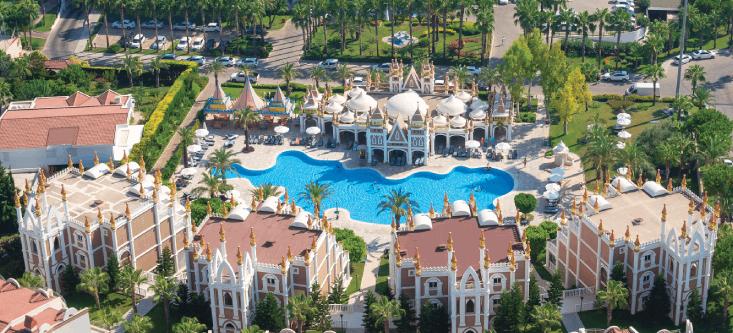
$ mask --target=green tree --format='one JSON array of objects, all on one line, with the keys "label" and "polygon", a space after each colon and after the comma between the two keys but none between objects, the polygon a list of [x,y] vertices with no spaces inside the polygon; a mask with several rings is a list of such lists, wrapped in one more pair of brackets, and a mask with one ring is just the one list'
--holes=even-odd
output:
[{"label": "green tree", "polygon": [[[498,66],[501,74],[502,80],[508,87],[513,100],[520,100],[522,88],[526,80],[533,78],[535,73],[532,69],[534,68],[533,57],[525,38],[521,37],[515,40],[507,51],[503,58],[503,62]],[[535,0],[528,0],[533,2]]]},{"label": "green tree", "polygon": [[516,7],[514,15],[514,21],[515,25],[519,25],[522,29],[525,36],[534,28],[538,26],[538,21],[540,13],[539,10],[539,3],[535,0],[518,0],[516,3]]},{"label": "green tree", "polygon": [[384,296],[378,296],[375,302],[370,305],[370,309],[373,315],[372,320],[383,325],[384,333],[389,333],[390,322],[395,319],[398,319],[405,314],[405,310],[400,307],[400,303],[396,300],[391,300]]},{"label": "green tree", "polygon": [[548,296],[548,302],[557,306],[561,306],[563,299],[563,294],[565,289],[564,287],[562,273],[558,270],[551,276],[549,289],[547,290]]},{"label": "green tree", "polygon": [[613,280],[618,281],[624,284],[624,286],[626,285],[626,281],[627,281],[623,265],[622,263],[617,263],[612,267],[611,278]]},{"label": "green tree", "polygon": [[256,325],[251,325],[253,326],[246,327],[242,329],[241,333],[266,333]]},{"label": "green tree", "polygon": [[373,292],[372,290],[368,290],[364,298],[364,312],[362,317],[362,321],[364,326],[367,333],[376,333],[380,331],[381,323],[376,322],[373,318],[374,318],[372,311],[372,306],[376,301],[378,295]]},{"label": "green tree", "polygon": [[406,208],[412,206],[417,207],[418,203],[411,199],[411,193],[401,188],[396,190],[392,190],[387,194],[383,195],[382,201],[377,206],[380,213],[388,211],[393,215],[393,218],[398,228],[399,228],[402,216],[406,216],[408,212]]},{"label": "green tree", "polygon": [[113,291],[118,290],[119,286],[118,286],[120,270],[119,263],[116,256],[112,255],[107,262],[106,267],[106,271],[109,277],[109,282],[108,280],[109,285],[108,290]]},{"label": "green tree", "polygon": [[573,94],[579,106],[580,104],[584,105],[585,111],[588,111],[588,106],[592,101],[592,95],[589,88],[584,75],[579,67],[573,68],[568,75],[567,80],[565,84],[570,86],[573,92]]},{"label": "green tree", "polygon": [[587,40],[590,33],[595,31],[596,27],[595,21],[595,17],[587,11],[583,11],[578,14],[576,22],[578,26],[578,30],[582,33],[581,52],[582,62],[585,63],[586,50]]},{"label": "green tree", "polygon": [[614,161],[618,155],[618,149],[616,146],[616,139],[610,135],[604,127],[600,126],[593,126],[589,131],[587,149],[584,158],[593,163],[594,168],[596,171],[596,179],[603,180],[608,172],[609,167]]},{"label": "green tree", "polygon": [[451,320],[449,314],[444,306],[434,306],[429,302],[424,302],[421,307],[419,322],[419,331],[422,333],[439,333],[450,332],[451,326]]},{"label": "green tree", "polygon": [[[326,81],[328,78],[328,74],[323,67],[317,66],[316,66],[311,69],[310,74],[310,78],[314,81],[316,88],[316,89],[320,89],[320,82]],[[324,43],[324,45],[326,44],[328,43]]]},{"label": "green tree", "polygon": [[177,130],[178,135],[181,139],[179,146],[182,151],[184,168],[189,168],[189,159],[188,154],[186,150],[189,145],[193,144],[195,136],[195,128],[191,127],[182,127]]},{"label": "green tree", "polygon": [[331,293],[329,294],[328,301],[331,304],[345,304],[348,300],[348,296],[345,291],[343,284],[343,278],[339,275],[335,280],[331,289]]},{"label": "green tree", "polygon": [[163,309],[163,315],[167,328],[170,328],[170,308],[171,302],[177,301],[178,293],[177,295],[178,285],[174,279],[161,274],[160,274],[155,277],[155,282],[150,288],[154,293],[154,301],[162,303]]},{"label": "green tree", "polygon": [[291,92],[291,81],[296,78],[297,74],[297,73],[292,63],[288,63],[279,68],[279,75],[281,79],[285,81],[286,85],[286,89],[289,95]]},{"label": "green tree", "polygon": [[476,0],[476,6],[472,7],[472,11],[476,17],[476,24],[481,34],[481,42],[480,63],[485,65],[485,57],[487,53],[487,49],[491,47],[488,37],[494,30],[494,24],[495,20],[494,18],[493,1],[487,0]]},{"label": "green tree", "polygon": [[411,307],[405,294],[399,300],[400,307],[404,310],[404,315],[401,316],[393,322],[397,329],[397,332],[402,333],[412,333],[416,332],[416,325],[415,327],[416,316],[415,312]]},{"label": "green tree", "polygon": [[593,15],[594,18],[597,23],[598,31],[598,37],[596,45],[597,47],[597,63],[598,67],[601,67],[601,63],[603,56],[603,50],[602,41],[603,31],[606,25],[610,18],[610,14],[609,9],[605,8],[597,8]]},{"label": "green tree", "polygon": [[365,240],[359,236],[355,234],[353,230],[344,228],[335,228],[334,231],[335,236],[338,243],[342,244],[342,248],[349,252],[349,256],[351,263],[360,262],[365,262],[367,250]]},{"label": "green tree", "polygon": [[531,213],[536,207],[537,203],[537,199],[533,195],[525,193],[519,193],[514,196],[515,207],[524,215]]},{"label": "green tree", "polygon": [[684,76],[685,79],[691,82],[692,90],[694,92],[697,87],[699,82],[707,81],[705,75],[706,75],[705,68],[697,64],[693,64],[688,67],[685,71]]},{"label": "green tree", "polygon": [[[731,213],[731,205],[733,198],[733,168],[730,167],[721,163],[717,163],[715,164],[707,165],[701,168],[701,172],[705,186],[705,190],[712,196],[720,201],[722,214],[729,217]],[[720,243],[722,237],[718,236],[718,243]],[[722,259],[725,256],[719,255]],[[717,253],[715,257],[719,256]]]},{"label": "green tree", "polygon": [[303,331],[305,322],[310,313],[314,310],[311,303],[311,299],[304,294],[300,294],[290,298],[288,302],[288,308],[291,319],[296,322],[297,328],[298,333],[302,333]]},{"label": "green tree", "polygon": [[624,10],[616,10],[610,13],[608,24],[608,28],[616,33],[616,43],[615,48],[616,68],[618,68],[620,61],[619,55],[621,34],[622,32],[631,30],[632,26],[630,14]]},{"label": "green tree", "polygon": [[199,195],[202,193],[208,193],[209,198],[216,198],[216,195],[230,190],[234,187],[223,182],[220,178],[215,175],[212,175],[207,172],[202,174],[202,179],[197,183],[201,185],[196,187],[192,191],[192,193]]},{"label": "green tree", "polygon": [[311,286],[310,297],[313,308],[313,311],[309,313],[306,319],[306,326],[310,329],[320,331],[325,331],[331,328],[331,320],[328,301],[321,292],[320,285],[315,281]]},{"label": "green tree", "polygon": [[[154,74],[155,76],[156,88],[160,88],[160,77],[161,71],[166,69],[169,67],[167,63],[163,62],[160,58],[155,58],[151,60],[150,65],[150,69]],[[158,43],[157,38],[155,43]],[[156,53],[158,51],[157,47],[156,49]]]},{"label": "green tree", "polygon": [[505,291],[500,296],[498,307],[495,311],[495,315],[492,326],[495,331],[499,333],[507,333],[520,332],[524,324],[525,316],[523,300],[522,294],[518,286],[514,285],[511,290]]},{"label": "green tree", "polygon": [[124,322],[122,326],[126,332],[133,333],[147,333],[151,331],[153,326],[152,319],[151,321],[150,317],[138,315],[133,315],[130,319]]},{"label": "green tree", "polygon": [[554,109],[563,125],[563,135],[567,135],[568,124],[575,116],[579,110],[579,106],[576,100],[571,87],[566,85],[550,103],[550,107]]},{"label": "green tree", "polygon": [[143,283],[147,281],[146,277],[143,275],[143,271],[134,269],[132,265],[126,264],[120,272],[119,277],[119,281],[120,289],[125,293],[130,295],[133,308],[133,313],[137,313],[137,299],[138,287]]},{"label": "green tree", "polygon": [[347,80],[353,75],[351,71],[346,64],[339,64],[336,69],[335,75],[342,83],[345,88],[347,84]]},{"label": "green tree", "polygon": [[698,288],[694,288],[690,294],[688,302],[686,315],[689,320],[694,323],[701,323],[704,317],[704,312],[702,306],[702,302]]},{"label": "green tree", "polygon": [[657,154],[658,158],[664,161],[665,167],[665,178],[669,179],[670,176],[671,164],[677,161],[681,158],[679,147],[672,142],[661,142],[657,147]]},{"label": "green tree", "polygon": [[531,311],[531,317],[537,328],[541,330],[544,333],[549,333],[560,327],[561,327],[561,322],[562,316],[558,307],[552,304],[548,303],[543,305],[537,306]]},{"label": "green tree", "polygon": [[645,311],[649,316],[648,318],[661,322],[666,320],[671,310],[671,303],[666,288],[666,281],[662,275],[657,275],[654,281],[654,285],[650,293],[649,297],[644,305]]},{"label": "green tree", "polygon": [[643,65],[640,69],[641,74],[644,78],[652,81],[653,85],[653,95],[652,99],[653,99],[652,105],[656,105],[657,89],[657,82],[665,77],[665,71],[661,64],[646,64],[648,65]]},{"label": "green tree", "polygon": [[127,73],[130,87],[134,87],[133,80],[134,78],[142,74],[143,70],[143,67],[139,57],[135,57],[128,55],[126,55],[122,63],[122,69]]},{"label": "green tree", "polygon": [[45,284],[43,278],[39,275],[35,274],[31,272],[24,272],[23,275],[16,281],[23,287],[32,289],[43,288]]},{"label": "green tree", "polygon": [[329,184],[321,184],[314,181],[311,181],[305,185],[305,190],[299,194],[301,198],[308,200],[313,204],[314,208],[314,215],[319,216],[321,210],[321,206],[322,202],[332,194],[332,190]]},{"label": "green tree", "polygon": [[155,272],[160,275],[167,277],[172,277],[175,273],[175,258],[174,258],[171,250],[167,246],[162,249],[161,253],[158,257],[156,264]]},{"label": "green tree", "polygon": [[272,293],[269,293],[257,303],[255,310],[255,315],[253,320],[253,324],[266,330],[277,331],[286,326],[285,321],[284,312],[281,306],[279,306],[275,297]]},{"label": "green tree", "polygon": [[12,233],[17,233],[18,228],[16,212],[14,205],[16,193],[14,181],[11,173],[0,164],[0,235],[4,235]]},{"label": "green tree", "polygon": [[65,266],[65,268],[61,276],[61,282],[62,292],[64,295],[68,295],[72,293],[75,289],[77,284],[80,282],[78,273],[71,265]]},{"label": "green tree", "polygon": [[250,146],[249,137],[249,127],[261,120],[260,119],[259,114],[253,110],[247,108],[240,110],[236,110],[234,115],[238,122],[240,126],[244,129],[245,135],[245,146],[243,152],[251,152],[255,149]]},{"label": "green tree", "polygon": [[[568,80],[569,68],[565,54],[560,48],[554,47],[549,49],[544,54],[540,63],[539,61],[540,79],[540,83],[544,92],[546,105],[551,104],[552,98],[560,92]],[[576,90],[572,88],[573,96],[575,96]],[[579,103],[576,97],[576,104]]]},{"label": "green tree", "polygon": [[181,321],[173,325],[172,333],[198,333],[205,332],[207,328],[204,324],[200,323],[195,317],[182,317]]},{"label": "green tree", "polygon": [[264,200],[270,197],[279,197],[282,193],[280,187],[271,183],[263,183],[258,186],[250,190],[250,194],[258,200]]},{"label": "green tree", "polygon": [[537,283],[537,279],[530,279],[529,286],[529,293],[528,298],[526,304],[526,312],[530,314],[533,309],[541,304],[541,298],[540,291],[539,287]]},{"label": "green tree", "polygon": [[83,271],[80,276],[80,282],[77,286],[77,290],[85,292],[93,296],[97,310],[101,308],[99,294],[107,292],[109,285],[108,283],[109,277],[103,270],[97,267],[94,267]]},{"label": "green tree", "polygon": [[723,320],[724,325],[727,327],[730,325],[729,316],[729,310],[731,302],[733,302],[733,279],[732,275],[730,271],[722,271],[717,273],[713,279],[713,283],[715,294],[715,296],[719,298],[722,304]]},{"label": "green tree", "polygon": [[626,308],[628,304],[628,289],[620,281],[610,280],[607,284],[606,289],[598,291],[597,296],[597,301],[601,306],[606,308],[606,312],[607,325],[611,324],[612,317],[614,309]]},{"label": "green tree", "polygon": [[228,149],[223,147],[222,147],[214,151],[214,152],[210,157],[210,162],[215,169],[215,174],[221,177],[223,182],[226,183],[226,172],[233,170],[233,165],[241,163],[239,159],[235,158],[234,159],[235,153]]},{"label": "green tree", "polygon": [[108,329],[113,327],[122,321],[123,318],[121,312],[117,309],[111,306],[107,306],[100,309],[101,314],[99,318],[103,327],[108,328]]}]

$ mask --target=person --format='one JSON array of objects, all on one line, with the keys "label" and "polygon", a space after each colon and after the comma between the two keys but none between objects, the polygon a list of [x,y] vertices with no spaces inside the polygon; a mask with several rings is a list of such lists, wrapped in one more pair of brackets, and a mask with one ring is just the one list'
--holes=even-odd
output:
[{"label": "person", "polygon": [[501,46],[504,46],[505,42],[505,36],[502,35],[501,40]]},{"label": "person", "polygon": [[527,157],[525,156],[523,160],[523,165],[526,169],[527,161]]}]

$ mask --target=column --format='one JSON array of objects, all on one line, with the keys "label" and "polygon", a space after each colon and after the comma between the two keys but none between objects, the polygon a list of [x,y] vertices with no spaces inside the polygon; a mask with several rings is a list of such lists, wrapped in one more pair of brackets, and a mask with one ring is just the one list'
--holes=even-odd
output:
[{"label": "column", "polygon": [[633,249],[633,259],[632,284],[632,288],[630,294],[632,298],[631,303],[630,311],[632,315],[636,313],[637,309],[638,276],[639,262],[639,252]]}]

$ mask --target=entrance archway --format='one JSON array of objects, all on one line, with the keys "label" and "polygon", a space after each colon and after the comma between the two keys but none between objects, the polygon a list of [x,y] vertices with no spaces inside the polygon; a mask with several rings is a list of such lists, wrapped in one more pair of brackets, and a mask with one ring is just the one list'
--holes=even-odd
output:
[{"label": "entrance archway", "polygon": [[372,152],[372,163],[375,163],[384,161],[384,151],[381,149],[373,149]]},{"label": "entrance archway", "polygon": [[452,136],[450,139],[450,146],[457,148],[463,148],[465,145],[465,138],[462,136]]},{"label": "entrance archway", "polygon": [[306,128],[316,126],[318,125],[317,119],[309,116],[309,117],[306,118],[305,123]]},{"label": "entrance archway", "polygon": [[333,135],[333,125],[331,121],[329,121],[324,123],[324,134],[329,137],[332,137]]},{"label": "entrance archway", "polygon": [[494,133],[494,137],[497,143],[505,140],[507,136],[507,130],[506,126],[502,125],[500,125],[495,128]]},{"label": "entrance archway", "polygon": [[486,132],[484,128],[474,128],[473,133],[473,140],[475,140],[480,142],[481,140],[486,138]]},{"label": "entrance archway", "polygon": [[391,150],[389,153],[389,164],[392,165],[397,166],[401,166],[406,165],[407,161],[406,156],[407,158],[407,154],[405,151],[401,150]]},{"label": "entrance archway", "polygon": [[442,154],[446,147],[447,143],[446,136],[444,135],[435,135],[434,140],[435,140],[434,145],[435,153],[440,154]]},{"label": "entrance archway", "polygon": [[358,140],[357,141],[359,145],[366,145],[367,143],[367,141],[366,132],[359,132],[357,136]]},{"label": "entrance archway", "polygon": [[[415,165],[418,160],[419,159],[425,157],[425,155],[423,151],[414,151],[412,155],[412,164]],[[424,164],[424,161],[421,163]]]},{"label": "entrance archway", "polygon": [[339,134],[339,142],[349,147],[353,144],[355,140],[354,133],[350,131],[340,131]]}]

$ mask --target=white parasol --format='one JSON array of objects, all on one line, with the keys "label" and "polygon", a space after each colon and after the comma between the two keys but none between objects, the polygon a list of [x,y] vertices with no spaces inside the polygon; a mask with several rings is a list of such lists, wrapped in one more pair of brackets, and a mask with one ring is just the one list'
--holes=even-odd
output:
[{"label": "white parasol", "polygon": [[628,113],[623,112],[618,114],[617,115],[617,119],[626,118],[631,119],[631,115]]},{"label": "white parasol", "polygon": [[509,150],[511,149],[511,145],[509,143],[505,142],[501,142],[497,144],[495,148],[498,150],[502,150],[504,151]]},{"label": "white parasol", "polygon": [[543,195],[544,198],[550,200],[555,200],[559,199],[560,195],[559,192],[555,191],[546,191]]},{"label": "white parasol", "polygon": [[465,143],[465,147],[469,149],[473,149],[481,147],[480,146],[480,142],[476,140],[469,140]]},{"label": "white parasol", "polygon": [[564,169],[561,167],[557,167],[552,169],[549,171],[553,174],[558,174],[564,176],[565,174],[565,169]]},{"label": "white parasol", "polygon": [[201,151],[202,149],[202,147],[200,145],[196,144],[192,144],[187,147],[187,152],[190,153],[196,153]]},{"label": "white parasol", "polygon": [[629,126],[631,123],[631,119],[629,118],[621,118],[617,119],[617,124],[621,126]]},{"label": "white parasol", "polygon": [[548,177],[548,181],[553,182],[559,182],[563,180],[564,179],[564,175],[558,174],[552,174]]},{"label": "white parasol", "polygon": [[555,183],[549,183],[548,185],[547,183],[545,187],[546,191],[553,191],[557,192],[561,190],[561,186],[559,184]]},{"label": "white parasol", "polygon": [[632,134],[624,129],[617,134],[619,138],[623,139],[627,139],[631,138]]},{"label": "white parasol", "polygon": [[193,176],[198,173],[199,173],[199,170],[197,168],[193,167],[189,167],[181,170],[180,174],[185,177],[189,177]]},{"label": "white parasol", "polygon": [[195,130],[195,135],[196,137],[200,138],[207,137],[205,136],[209,135],[209,131],[205,128],[202,128]]},{"label": "white parasol", "polygon": [[314,127],[309,127],[306,129],[306,133],[309,135],[317,135],[321,133],[321,129],[318,127],[312,126]]},{"label": "white parasol", "polygon": [[285,126],[277,126],[274,128],[274,132],[278,134],[285,134],[289,132],[289,127]]},{"label": "white parasol", "polygon": [[626,145],[624,142],[620,141],[619,140],[616,144],[616,148],[621,149],[625,149]]},{"label": "white parasol", "polygon": [[628,168],[626,167],[620,167],[616,170],[619,175],[624,176],[627,174],[628,170]]}]

